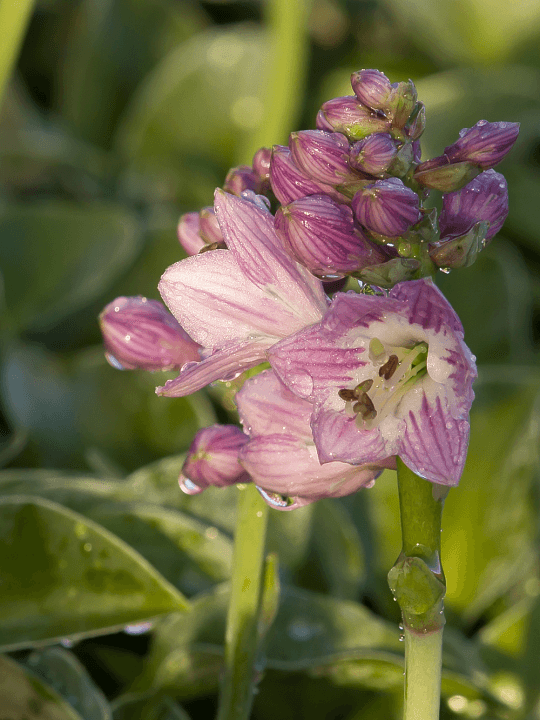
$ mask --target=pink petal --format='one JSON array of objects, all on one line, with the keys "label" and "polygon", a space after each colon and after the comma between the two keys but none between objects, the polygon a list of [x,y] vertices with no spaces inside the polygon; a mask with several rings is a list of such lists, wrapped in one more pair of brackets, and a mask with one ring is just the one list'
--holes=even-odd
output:
[{"label": "pink petal", "polygon": [[[172,313],[192,338],[205,347],[219,347],[229,342],[258,335],[278,338],[296,331],[305,325],[305,321],[279,299],[269,295],[246,279],[233,254],[228,250],[216,250],[182,260],[168,268],[162,277],[159,286],[160,293]],[[310,323],[320,317],[320,312],[312,319],[307,312]]]},{"label": "pink petal", "polygon": [[236,396],[236,402],[241,419],[246,431],[252,437],[263,435],[286,433],[291,434],[306,441],[312,442],[310,423],[312,404],[295,396],[283,385],[272,371],[266,370],[246,382]]},{"label": "pink petal", "polygon": [[444,326],[463,334],[463,328],[459,318],[440,290],[436,287],[431,279],[425,278],[421,280],[399,283],[391,291],[388,297],[406,301],[408,309],[409,323],[420,324],[425,330],[433,330],[438,334]]},{"label": "pink petal", "polygon": [[424,383],[425,389],[421,392],[408,394],[407,399],[408,410],[404,417],[406,428],[401,438],[399,454],[404,463],[417,474],[433,482],[445,485],[457,485],[462,474],[467,452],[469,436],[469,421],[464,419],[454,419],[451,414],[443,392],[437,390],[434,383]]},{"label": "pink petal", "polygon": [[274,218],[269,212],[249,201],[226,193],[218,189],[216,193],[215,202],[216,213],[229,251],[233,253],[244,276],[256,286],[270,292],[279,300],[288,306],[301,322],[298,327],[315,322],[320,319],[327,306],[327,301],[321,282],[287,255],[274,229]]},{"label": "pink petal", "polygon": [[164,386],[156,388],[156,394],[171,397],[178,397],[188,395],[217,380],[228,380],[235,377],[245,370],[261,363],[266,358],[266,350],[273,341],[261,339],[257,341],[249,340],[242,342],[234,342],[216,351],[210,356],[198,363],[188,363],[182,368],[178,377],[167,381]]}]

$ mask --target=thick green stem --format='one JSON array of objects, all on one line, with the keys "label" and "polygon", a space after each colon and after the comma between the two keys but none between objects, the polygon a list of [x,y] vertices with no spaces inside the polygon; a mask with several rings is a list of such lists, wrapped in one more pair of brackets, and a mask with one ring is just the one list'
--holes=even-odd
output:
[{"label": "thick green stem", "polygon": [[398,458],[398,482],[402,532],[402,552],[389,574],[389,585],[400,606],[402,613],[405,642],[405,667],[404,720],[439,720],[442,653],[442,637],[444,625],[443,602],[445,591],[445,584],[440,557],[440,544],[442,509],[447,489],[418,477]]},{"label": "thick green stem", "polygon": [[222,686],[218,716],[218,720],[245,720],[249,718],[252,703],[255,680],[255,668],[260,638],[258,627],[261,610],[261,593],[262,589],[268,507],[252,483],[239,490],[238,513],[235,540],[232,577],[231,596],[228,612],[225,645],[225,670]]},{"label": "thick green stem", "polygon": [[2,103],[5,89],[10,78],[19,53],[20,48],[31,14],[35,0],[0,0],[0,108]]}]

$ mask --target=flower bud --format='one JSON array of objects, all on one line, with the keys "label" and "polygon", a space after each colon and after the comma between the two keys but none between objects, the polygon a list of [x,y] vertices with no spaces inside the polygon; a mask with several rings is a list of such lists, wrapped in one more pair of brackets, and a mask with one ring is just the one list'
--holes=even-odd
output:
[{"label": "flower bud", "polygon": [[119,369],[166,370],[180,368],[188,361],[200,361],[199,350],[200,346],[191,339],[161,302],[139,297],[119,297],[105,307],[100,316],[100,324],[106,350],[106,357],[110,364]]},{"label": "flower bud", "polygon": [[357,175],[352,171],[348,163],[349,151],[349,143],[346,137],[340,133],[315,130],[292,132],[289,141],[289,147],[293,161],[301,171],[317,182],[321,182],[330,185],[341,185],[348,181],[353,182],[358,179]]},{"label": "flower bud", "polygon": [[417,140],[424,133],[426,122],[425,105],[421,102],[417,102],[415,107],[412,112],[410,117],[405,126],[405,131],[408,138],[412,140]]},{"label": "flower bud", "polygon": [[468,267],[474,263],[478,254],[484,248],[488,223],[484,221],[480,221],[475,224],[463,235],[457,238],[445,240],[434,244],[430,249],[429,254],[432,261],[440,268],[449,269]]},{"label": "flower bud", "polygon": [[387,107],[390,94],[392,90],[392,86],[388,78],[382,72],[372,69],[366,69],[355,72],[351,76],[351,83],[353,91],[360,102],[367,107],[373,110],[381,110],[384,112]]},{"label": "flower bud", "polygon": [[199,233],[200,229],[200,224],[199,213],[195,212],[191,212],[181,216],[179,222],[177,229],[178,240],[188,255],[196,255],[206,243]]},{"label": "flower bud", "polygon": [[410,80],[407,82],[401,82],[394,85],[388,103],[388,113],[392,120],[392,126],[396,128],[403,128],[406,124],[414,110],[417,102],[417,92],[413,82]]},{"label": "flower bud", "polygon": [[205,242],[209,244],[217,243],[220,245],[224,245],[224,239],[213,207],[204,207],[199,213],[200,235]]},{"label": "flower bud", "polygon": [[388,133],[375,133],[355,143],[351,148],[349,162],[352,167],[365,173],[372,175],[381,175],[386,171],[393,161],[397,153],[397,147],[396,143]]},{"label": "flower bud", "polygon": [[416,168],[413,176],[414,180],[424,187],[437,190],[444,192],[453,192],[462,188],[479,174],[481,171],[479,167],[468,162],[461,162],[451,163],[446,155],[443,155],[422,163]]},{"label": "flower bud", "polygon": [[373,133],[380,132],[387,132],[390,126],[389,120],[364,106],[355,96],[336,97],[321,106],[321,125],[323,121],[327,127],[320,128],[318,119],[317,128],[322,129],[330,129],[344,134],[352,141],[359,140]]},{"label": "flower bud", "polygon": [[475,126],[461,130],[459,140],[445,148],[444,152],[451,163],[468,162],[477,165],[484,170],[491,168],[498,164],[512,148],[517,138],[519,131],[519,123],[505,122],[491,123],[481,119]]},{"label": "flower bud", "polygon": [[413,258],[405,258],[399,257],[388,260],[384,263],[366,267],[354,273],[354,277],[371,286],[388,289],[400,282],[412,280],[419,277],[418,273],[421,267],[421,262]]},{"label": "flower bud", "polygon": [[273,192],[280,203],[286,205],[299,198],[316,194],[325,194],[340,202],[348,202],[345,197],[331,186],[316,182],[305,175],[295,164],[287,147],[277,145],[273,147],[270,169],[270,178]]},{"label": "flower bud", "polygon": [[355,225],[352,211],[349,206],[337,203],[326,195],[314,195],[296,200],[287,206],[279,208],[275,217],[275,227],[287,250],[302,264],[318,276],[335,275],[350,272],[362,267],[384,261],[385,256],[381,250],[368,241]]},{"label": "flower bud", "polygon": [[380,180],[357,192],[352,201],[352,207],[359,223],[372,232],[389,237],[397,237],[404,233],[420,219],[419,202],[419,197],[414,191],[404,185],[402,181],[397,178],[389,178],[385,180]]},{"label": "flower bud", "polygon": [[439,220],[439,224],[441,239],[451,239],[465,235],[478,221],[486,221],[489,225],[484,240],[490,240],[501,228],[508,214],[508,193],[505,177],[491,169],[482,173],[459,191],[443,195],[442,208]]},{"label": "flower bud", "polygon": [[241,448],[249,441],[249,437],[243,433],[241,429],[233,425],[214,425],[198,431],[191,445],[186,457],[179,480],[181,489],[188,494],[196,494],[210,486],[222,487],[241,482],[249,482],[250,478],[239,463],[238,456]]},{"label": "flower bud", "polygon": [[225,191],[238,196],[245,190],[251,190],[259,194],[262,184],[261,180],[255,173],[250,166],[245,165],[241,165],[231,169],[227,174],[223,188]]},{"label": "flower bud", "polygon": [[270,169],[270,164],[272,152],[271,148],[263,147],[257,151],[253,157],[253,171],[261,181],[269,181]]}]

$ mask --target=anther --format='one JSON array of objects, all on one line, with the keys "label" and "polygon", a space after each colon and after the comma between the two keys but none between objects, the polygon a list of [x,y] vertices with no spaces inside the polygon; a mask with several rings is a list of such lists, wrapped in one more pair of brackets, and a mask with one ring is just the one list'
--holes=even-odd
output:
[{"label": "anther", "polygon": [[365,391],[360,397],[358,402],[353,405],[353,412],[361,415],[364,420],[373,420],[377,416],[377,412],[371,400]]},{"label": "anther", "polygon": [[215,242],[205,245],[200,249],[198,254],[201,254],[210,251],[218,249],[226,249],[226,245],[224,243],[220,242]]},{"label": "anther", "polygon": [[387,362],[379,368],[379,376],[384,378],[385,380],[389,380],[393,375],[398,367],[399,363],[398,355],[392,354],[389,358]]},{"label": "anther", "polygon": [[363,393],[369,392],[373,384],[373,379],[367,379],[355,387],[354,392],[356,397],[359,397]]},{"label": "anther", "polygon": [[338,392],[339,397],[343,400],[347,402],[352,401],[357,399],[357,397],[355,391],[350,389],[340,389]]}]

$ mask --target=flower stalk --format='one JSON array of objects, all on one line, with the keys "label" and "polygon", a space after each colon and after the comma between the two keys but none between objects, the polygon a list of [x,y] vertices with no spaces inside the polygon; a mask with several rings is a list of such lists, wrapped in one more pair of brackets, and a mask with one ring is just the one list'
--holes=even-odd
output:
[{"label": "flower stalk", "polygon": [[440,558],[440,540],[443,503],[448,489],[425,480],[414,473],[398,458],[398,484],[402,532],[402,552],[388,576],[390,588],[400,606],[402,613],[405,650],[404,720],[439,720],[442,653],[442,639],[444,624],[443,602],[446,586]]},{"label": "flower stalk", "polygon": [[239,486],[238,514],[236,526],[232,578],[231,595],[228,611],[225,644],[225,670],[222,682],[217,720],[247,720],[250,715],[256,680],[256,663],[260,640],[258,628],[260,618],[268,511],[268,507],[253,484]]}]

